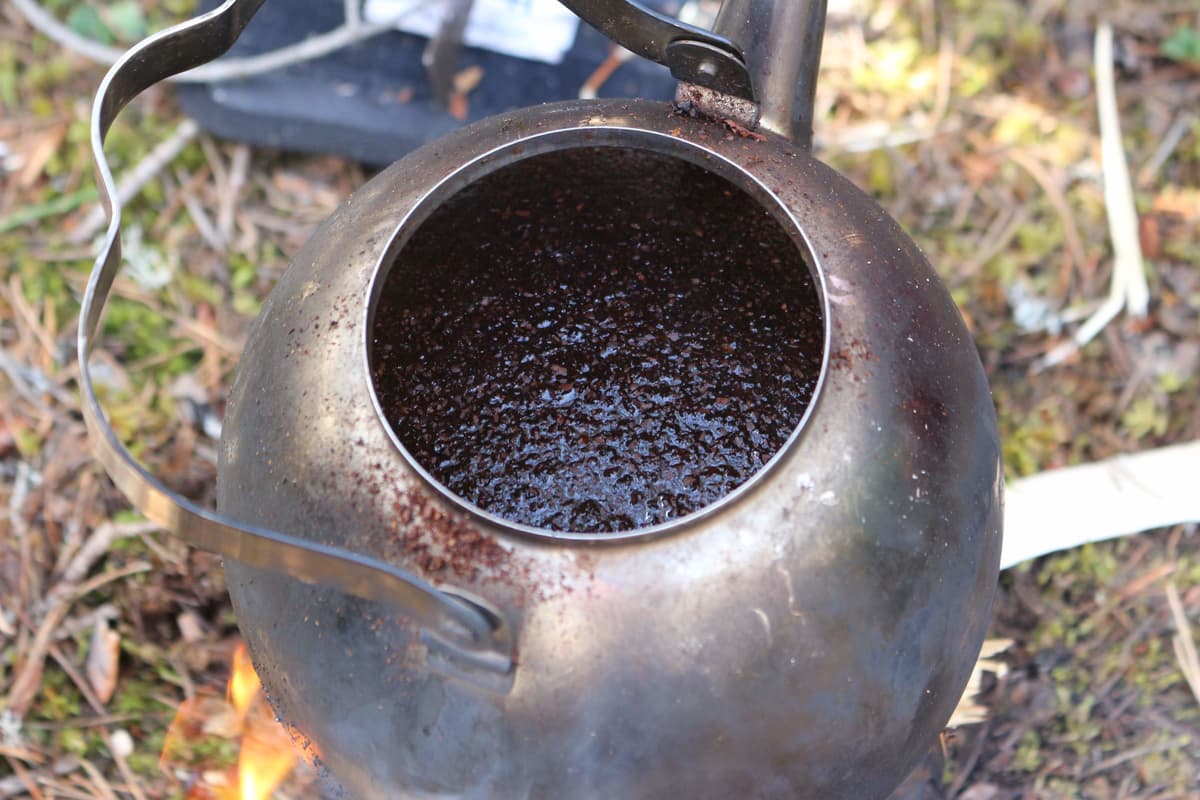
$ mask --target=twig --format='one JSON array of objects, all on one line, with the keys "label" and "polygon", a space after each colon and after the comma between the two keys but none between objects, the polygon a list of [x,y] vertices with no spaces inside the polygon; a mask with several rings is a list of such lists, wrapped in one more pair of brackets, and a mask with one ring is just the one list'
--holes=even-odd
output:
[{"label": "twig", "polygon": [[1185,737],[1169,741],[1130,749],[1097,763],[1083,772],[1080,778],[1085,779],[1129,761],[1158,753],[1187,747],[1191,742]]},{"label": "twig", "polygon": [[49,731],[56,731],[68,729],[101,727],[136,721],[143,722],[147,720],[166,720],[175,716],[176,710],[172,710],[178,702],[165,700],[159,697],[154,697],[170,707],[159,711],[142,711],[109,714],[102,716],[87,716],[55,721],[27,721],[23,727],[30,730]]},{"label": "twig", "polygon": [[199,144],[205,157],[205,161],[213,178],[218,197],[224,192],[229,179],[228,171],[220,152],[211,136],[206,136],[199,137]]},{"label": "twig", "polygon": [[948,113],[952,91],[955,53],[952,39],[948,28],[940,33],[938,44],[938,77],[934,105],[930,115],[929,126],[932,130],[938,128]]},{"label": "twig", "polygon": [[10,214],[0,218],[0,234],[47,217],[68,213],[98,198],[98,190],[93,186],[86,186],[69,194],[58,195],[43,203],[24,206]]},{"label": "twig", "polygon": [[[363,22],[358,14],[333,30],[307,38],[300,42],[250,57],[224,59],[169,78],[173,81],[185,83],[213,83],[246,78],[319,58],[351,45],[392,30],[397,21],[421,5],[420,0],[414,1],[397,12],[394,17],[384,22],[371,24]],[[12,0],[13,6],[19,10],[32,27],[55,42],[98,63],[112,65],[125,54],[123,50],[103,45],[79,35],[48,13],[34,0]]]},{"label": "twig", "polygon": [[100,606],[81,615],[64,620],[55,633],[54,640],[59,641],[72,638],[81,633],[92,630],[98,622],[109,622],[120,618],[120,613],[116,606],[110,603],[105,603]]},{"label": "twig", "polygon": [[65,616],[70,604],[61,600],[52,605],[44,617],[18,671],[10,686],[4,709],[20,718],[25,716],[41,682],[45,656],[55,629]]},{"label": "twig", "polygon": [[84,678],[56,644],[50,644],[47,650],[48,655],[54,660],[73,683],[96,714],[103,716],[107,715],[108,710],[96,695],[90,683]]},{"label": "twig", "polygon": [[0,754],[6,758],[15,759],[37,766],[41,765],[44,761],[42,754],[25,746],[19,745],[0,744]]},{"label": "twig", "polygon": [[1079,328],[1072,339],[1047,353],[1040,366],[1044,368],[1060,363],[1091,340],[1125,308],[1133,317],[1144,317],[1147,311],[1149,295],[1138,234],[1138,219],[1121,135],[1113,66],[1112,27],[1106,22],[1101,22],[1096,33],[1095,60],[1097,103],[1100,126],[1102,165],[1105,203],[1113,249],[1113,265],[1109,296],[1096,312]]},{"label": "twig", "polygon": [[85,516],[87,511],[93,507],[99,487],[93,472],[87,471],[82,474],[71,517],[66,524],[52,573],[61,575],[84,541]]},{"label": "twig", "polygon": [[150,563],[138,561],[130,564],[125,567],[107,572],[79,585],[71,585],[61,582],[50,592],[52,602],[45,614],[22,664],[10,686],[5,709],[20,717],[25,715],[39,686],[44,665],[44,660],[56,629],[76,600],[112,581],[152,569]]},{"label": "twig", "polygon": [[126,784],[125,788],[134,796],[135,800],[147,800],[139,785],[137,777],[132,771],[124,754],[120,748],[114,746],[111,733],[105,729],[101,729],[100,733],[110,754],[113,758]]},{"label": "twig", "polygon": [[[170,164],[199,133],[199,126],[192,119],[185,119],[172,134],[161,142],[131,170],[120,179],[117,186],[117,196],[121,204],[127,204],[151,180]],[[69,242],[78,245],[88,241],[107,224],[107,215],[101,206],[97,204],[69,235]]]},{"label": "twig", "polygon": [[115,541],[161,530],[161,526],[149,521],[143,521],[116,523],[109,521],[98,526],[88,538],[63,571],[61,581],[65,584],[74,584],[83,579],[93,566],[111,547]]},{"label": "twig", "polygon": [[957,798],[969,779],[983,752],[984,746],[987,741],[991,726],[991,717],[985,716],[982,721],[980,729],[975,732],[974,742],[966,760],[956,772],[955,778],[944,794],[946,798]]},{"label": "twig", "polygon": [[1181,670],[1196,701],[1200,704],[1200,661],[1187,617],[1183,608],[1177,587],[1173,581],[1167,583],[1165,590],[1171,614],[1176,630],[1173,640],[1173,648]]},{"label": "twig", "polygon": [[195,194],[194,187],[196,183],[194,179],[177,170],[175,178],[179,181],[183,204],[201,237],[216,253],[223,253],[227,248],[211,218]]},{"label": "twig", "polygon": [[37,313],[25,298],[24,289],[19,275],[13,274],[10,279],[8,286],[7,300],[42,349],[44,354],[52,363],[55,358],[57,347],[53,338],[38,318]]},{"label": "twig", "polygon": [[246,144],[240,144],[235,147],[227,175],[227,182],[220,200],[217,218],[217,230],[223,241],[227,243],[232,242],[237,203],[247,178],[250,161],[250,149]]},{"label": "twig", "polygon": [[1021,150],[1015,150],[1010,153],[1010,157],[1015,163],[1024,168],[1042,189],[1058,215],[1063,226],[1066,246],[1077,273],[1086,280],[1088,263],[1081,236],[1070,208],[1061,189],[1041,163]]},{"label": "twig", "polygon": [[37,378],[40,374],[34,368],[26,366],[9,355],[4,350],[0,349],[0,373],[6,374],[14,392],[36,407],[38,412],[47,419],[54,419],[54,411],[38,396],[37,385]]},{"label": "twig", "polygon": [[[20,775],[13,775],[0,779],[0,798],[11,797],[28,792],[25,781]],[[49,771],[54,774],[59,776],[67,774],[78,768],[81,762],[79,758],[74,756],[69,756],[57,760],[50,766]]]},{"label": "twig", "polygon": [[867,123],[816,136],[814,146],[819,149],[830,149],[848,153],[862,153],[881,149],[894,148],[934,138],[959,131],[960,125],[956,120],[951,119],[942,122],[938,128],[925,125],[908,125],[897,127],[889,123]]},{"label": "twig", "polygon": [[1120,602],[1126,601],[1136,596],[1154,583],[1174,573],[1178,565],[1173,562],[1165,562],[1133,579],[1117,590],[1115,594]]},{"label": "twig", "polygon": [[347,28],[351,30],[356,30],[363,24],[361,3],[360,0],[343,0],[343,11]]},{"label": "twig", "polygon": [[152,570],[152,565],[145,561],[134,561],[120,568],[108,571],[96,576],[77,586],[69,589],[68,601],[72,603],[111,582]]},{"label": "twig", "polygon": [[86,772],[98,794],[98,800],[117,800],[117,797],[111,786],[100,771],[90,761],[82,760],[80,766]]},{"label": "twig", "polygon": [[1145,186],[1153,180],[1162,166],[1174,151],[1197,118],[1195,112],[1183,111],[1175,119],[1169,127],[1155,151],[1138,172],[1137,180],[1140,185]]},{"label": "twig", "polygon": [[18,778],[21,788],[28,793],[33,800],[43,800],[43,796],[32,777],[18,759],[8,757],[6,758],[14,773],[14,777]]},{"label": "twig", "polygon": [[975,274],[1006,247],[1021,228],[1029,219],[1032,213],[1028,205],[1019,204],[1012,207],[1009,213],[1000,212],[994,221],[985,232],[981,240],[974,249],[974,254],[960,269],[959,274],[968,277]]},{"label": "twig", "polygon": [[578,95],[579,99],[596,99],[599,90],[619,67],[635,55],[624,48],[614,45],[607,56],[588,77],[581,86]]},{"label": "twig", "polygon": [[964,692],[946,725],[951,728],[965,725],[976,724],[986,719],[986,709],[975,700],[981,691],[983,674],[987,672],[993,673],[1002,678],[1007,673],[1007,665],[1003,662],[995,660],[996,656],[1001,655],[1013,645],[1013,639],[987,639],[983,643]]},{"label": "twig", "polygon": [[19,461],[9,500],[8,516],[11,529],[17,542],[20,555],[19,599],[27,608],[37,594],[39,577],[32,569],[32,546],[29,528],[24,509],[30,488],[40,481],[40,476],[31,469],[25,461]]},{"label": "twig", "polygon": [[211,175],[217,181],[222,180],[217,175],[217,171],[207,164],[189,175],[181,170],[177,169],[170,172],[165,172],[161,177],[161,181],[169,197],[169,210],[164,212],[163,218],[156,223],[152,230],[156,236],[160,236],[170,227],[172,219],[179,209],[184,206],[184,201],[189,195],[194,194]]},{"label": "twig", "polygon": [[180,315],[170,313],[165,315],[186,335],[192,338],[201,340],[203,344],[220,350],[226,354],[240,354],[244,349],[244,343],[221,334],[213,328],[206,326],[197,320]]},{"label": "twig", "polygon": [[22,363],[13,358],[4,350],[0,350],[0,371],[6,375],[14,389],[27,400],[38,407],[41,412],[49,417],[54,417],[52,410],[41,401],[39,395],[48,394],[65,407],[74,409],[78,407],[78,401],[46,376],[34,366]]}]

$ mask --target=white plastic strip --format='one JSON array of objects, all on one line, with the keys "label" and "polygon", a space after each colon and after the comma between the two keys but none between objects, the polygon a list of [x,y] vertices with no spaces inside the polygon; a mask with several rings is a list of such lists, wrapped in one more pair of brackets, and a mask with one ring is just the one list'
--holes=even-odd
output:
[{"label": "white plastic strip", "polygon": [[1029,559],[1093,542],[1183,523],[1200,522],[1200,440],[1089,464],[1053,470],[1013,482],[1006,487],[1004,542],[1000,568],[1008,568]]},{"label": "white plastic strip", "polygon": [[[511,56],[553,64],[559,64],[574,42],[580,20],[556,0],[474,0],[464,35],[465,44]],[[363,12],[364,19],[370,24],[393,24],[397,29],[430,38],[438,31],[445,11],[442,2],[427,2],[412,14],[398,15],[396,9],[407,4],[404,0],[367,0]]]}]

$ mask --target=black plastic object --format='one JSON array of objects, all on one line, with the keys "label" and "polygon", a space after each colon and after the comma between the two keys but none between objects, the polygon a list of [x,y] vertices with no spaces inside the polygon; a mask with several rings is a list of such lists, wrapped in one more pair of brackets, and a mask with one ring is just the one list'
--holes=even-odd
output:
[{"label": "black plastic object", "polygon": [[[512,109],[578,96],[580,87],[609,54],[612,42],[583,22],[574,43],[559,66],[531,61],[464,46],[460,51],[459,70],[477,64],[484,72],[479,85],[469,94],[467,119],[461,122],[435,103],[426,70],[420,61],[429,39],[400,32],[382,34],[318,59],[245,80],[200,85],[180,84],[178,96],[185,111],[208,131],[226,138],[305,152],[338,154],[373,165],[387,165],[415,148],[469,122]],[[291,0],[265,3],[230,53],[231,57],[253,56],[337,27],[343,21],[342,4],[333,0]],[[642,59],[629,59],[599,87],[598,96],[667,99],[673,96],[675,83],[665,68]],[[207,11],[217,3],[207,0],[200,5]]]}]

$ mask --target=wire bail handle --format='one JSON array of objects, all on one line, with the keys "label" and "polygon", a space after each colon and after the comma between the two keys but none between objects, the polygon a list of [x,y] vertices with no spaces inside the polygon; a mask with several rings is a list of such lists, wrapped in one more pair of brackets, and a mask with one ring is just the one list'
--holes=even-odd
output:
[{"label": "wire bail handle", "polygon": [[201,507],[169,489],[142,466],[117,436],[96,394],[89,358],[103,312],[121,262],[121,205],[103,146],[115,117],[137,95],[159,81],[212,60],[228,50],[265,0],[226,0],[216,9],[147,38],[129,50],[107,73],[98,90],[91,118],[91,142],[101,203],[109,215],[108,227],[82,299],[77,344],[83,414],[95,455],[116,485],[147,518],[180,536],[187,543],[261,569],[269,569],[310,584],[327,585],[360,598],[392,605],[413,621],[429,651],[430,667],[502,692],[511,688],[514,668],[514,635],[500,614],[478,598],[468,598],[451,589],[436,587],[418,576],[375,558],[241,522]]}]

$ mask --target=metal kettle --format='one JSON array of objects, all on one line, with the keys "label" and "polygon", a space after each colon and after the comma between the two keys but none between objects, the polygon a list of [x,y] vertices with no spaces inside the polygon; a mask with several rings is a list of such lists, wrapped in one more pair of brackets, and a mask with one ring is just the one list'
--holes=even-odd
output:
[{"label": "metal kettle", "polygon": [[[953,302],[916,246],[876,203],[809,153],[812,104],[825,2],[727,0],[713,32],[687,26],[622,0],[564,0],[565,4],[636,53],[666,63],[681,83],[677,107],[637,100],[571,101],[524,109],[479,122],[412,153],[363,186],[315,232],[271,293],[242,357],[222,433],[217,513],[191,505],[146,473],[114,434],[93,392],[87,358],[120,258],[120,216],[102,142],[117,112],[148,85],[215,57],[229,47],[262,0],[228,0],[219,9],[142,42],[111,70],[98,94],[92,132],[102,191],[113,220],[83,301],[79,345],[86,420],[103,466],[143,512],[197,546],[225,554],[230,592],[256,668],[277,713],[313,758],[353,797],[883,798],[906,776],[951,714],[969,676],[989,619],[1001,551],[1002,469],[994,411],[978,355]],[[441,485],[400,443],[377,401],[371,339],[385,279],[416,230],[454,198],[516,164],[579,153],[646,153],[659,164],[685,162],[719,177],[781,225],[811,276],[821,325],[820,376],[803,419],[766,466],[729,496],[680,518],[611,535],[543,530],[492,515]]]}]

